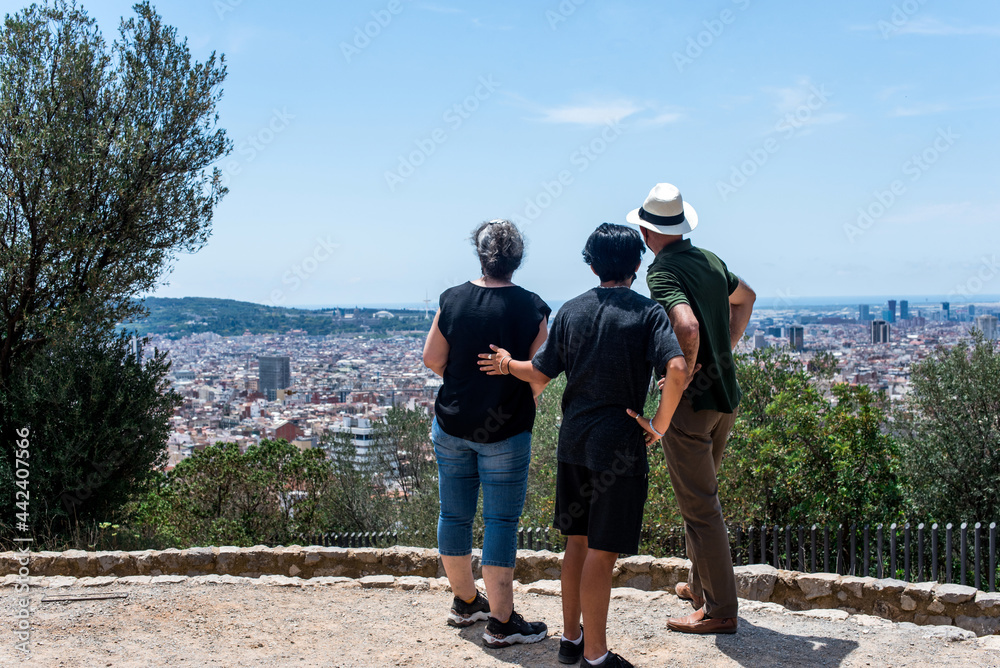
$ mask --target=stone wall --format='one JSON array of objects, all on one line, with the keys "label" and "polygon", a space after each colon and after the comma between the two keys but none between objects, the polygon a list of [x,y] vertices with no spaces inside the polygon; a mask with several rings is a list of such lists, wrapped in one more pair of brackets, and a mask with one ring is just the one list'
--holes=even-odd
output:
[{"label": "stone wall", "polygon": [[[101,577],[226,575],[248,577],[279,575],[301,578],[330,577],[359,578],[378,575],[440,577],[444,575],[436,550],[404,547],[387,548],[257,547],[246,548],[220,547],[134,552],[32,552],[29,569],[31,576]],[[792,610],[840,609],[852,614],[874,615],[898,622],[911,622],[921,625],[953,625],[984,635],[1000,633],[1000,593],[984,593],[971,587],[934,583],[908,583],[898,580],[792,572],[757,564],[736,569],[739,594],[742,599],[780,604]],[[651,591],[670,590],[688,575],[689,561],[638,556],[619,560],[615,568],[613,586]],[[545,551],[535,552],[519,550],[514,577],[522,583],[559,579],[563,555]],[[20,567],[16,553],[0,553],[0,575],[17,574]],[[477,552],[473,558],[477,577],[480,572]]]}]

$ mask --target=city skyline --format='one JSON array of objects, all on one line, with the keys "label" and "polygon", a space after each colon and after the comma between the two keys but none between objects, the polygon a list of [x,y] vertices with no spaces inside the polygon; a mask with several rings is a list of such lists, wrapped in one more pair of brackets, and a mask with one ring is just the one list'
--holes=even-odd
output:
[{"label": "city skyline", "polygon": [[[601,222],[621,222],[657,181],[674,182],[701,217],[691,240],[716,252],[767,301],[894,292],[985,295],[1000,292],[1000,267],[992,250],[1000,239],[1000,207],[993,157],[1000,145],[995,120],[1000,84],[968,64],[995,61],[1000,43],[1000,6],[979,1],[958,7],[851,2],[803,6],[797,11],[741,0],[710,7],[677,2],[465,3],[461,6],[402,0],[323,5],[287,12],[287,7],[228,0],[177,0],[157,8],[188,39],[194,58],[225,52],[229,73],[219,110],[236,150],[219,164],[231,191],[217,210],[211,240],[198,254],[181,256],[156,297],[207,296],[286,306],[418,302],[479,273],[467,235],[480,220],[503,216],[521,224],[529,241],[527,260],[515,280],[552,301],[568,299],[594,284],[579,255],[587,235]],[[131,0],[95,0],[86,5],[110,41],[121,17],[131,15]],[[4,1],[7,13],[21,5]]]}]

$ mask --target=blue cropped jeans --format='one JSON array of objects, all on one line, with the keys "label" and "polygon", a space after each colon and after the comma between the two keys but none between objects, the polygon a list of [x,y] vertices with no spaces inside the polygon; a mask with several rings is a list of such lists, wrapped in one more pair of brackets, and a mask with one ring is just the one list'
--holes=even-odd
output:
[{"label": "blue cropped jeans", "polygon": [[451,436],[444,432],[435,420],[432,426],[432,440],[439,471],[440,512],[438,526],[439,553],[444,556],[464,556],[472,553],[473,542],[472,529],[481,485],[483,490],[483,518],[486,525],[481,565],[510,568],[515,566],[517,530],[525,499],[531,451],[531,431],[494,443],[479,443]]}]

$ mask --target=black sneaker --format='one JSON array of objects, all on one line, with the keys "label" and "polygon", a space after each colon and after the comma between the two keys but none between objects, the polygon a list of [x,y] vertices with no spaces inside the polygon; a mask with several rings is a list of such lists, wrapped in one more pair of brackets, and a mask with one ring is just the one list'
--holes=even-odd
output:
[{"label": "black sneaker", "polygon": [[534,643],[543,640],[547,635],[547,626],[541,622],[527,622],[516,611],[512,611],[510,618],[506,623],[502,623],[494,617],[490,617],[483,635],[483,644],[489,648],[501,648],[520,643]]},{"label": "black sneaker", "polygon": [[578,662],[583,655],[584,650],[583,629],[583,625],[580,626],[581,634],[578,644],[567,640],[560,640],[560,646],[558,656],[559,662],[565,664],[574,664]]},{"label": "black sneaker", "polygon": [[470,626],[480,621],[487,621],[489,618],[490,607],[487,599],[481,592],[477,591],[476,599],[471,603],[467,603],[458,597],[454,597],[453,604],[448,619],[448,624],[452,626],[462,628]]},{"label": "black sneaker", "polygon": [[[599,666],[599,668],[634,668],[633,664],[613,652],[609,652],[607,657]],[[581,666],[586,667],[594,666],[584,658],[582,660]]]}]

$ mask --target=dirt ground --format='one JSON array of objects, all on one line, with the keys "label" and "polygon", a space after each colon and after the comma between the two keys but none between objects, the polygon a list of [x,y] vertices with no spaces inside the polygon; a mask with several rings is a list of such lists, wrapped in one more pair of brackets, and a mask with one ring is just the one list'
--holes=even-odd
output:
[{"label": "dirt ground", "polygon": [[[281,666],[370,667],[395,666],[556,666],[561,617],[556,583],[518,589],[516,608],[529,620],[544,620],[549,626],[549,638],[535,645],[489,650],[481,645],[482,623],[460,631],[444,624],[452,596],[433,581],[415,584],[415,589],[363,588],[355,581],[326,586],[266,586],[262,584],[209,584],[197,579],[180,579],[174,584],[124,584],[32,590],[32,658],[22,664],[11,629],[5,632],[0,652],[0,664],[70,668],[176,666],[274,667]],[[667,631],[666,619],[690,612],[689,605],[668,593],[615,590],[610,612],[609,639],[612,648],[639,666],[742,666],[750,668],[777,666],[855,666],[1000,667],[1000,636],[957,641],[925,636],[934,629],[862,617],[834,620],[789,613],[774,605],[744,602],[738,635],[692,637]],[[126,592],[127,599],[41,603],[42,596]],[[10,586],[0,589],[0,616],[13,621],[16,595]],[[838,612],[813,614],[837,616]]]}]

